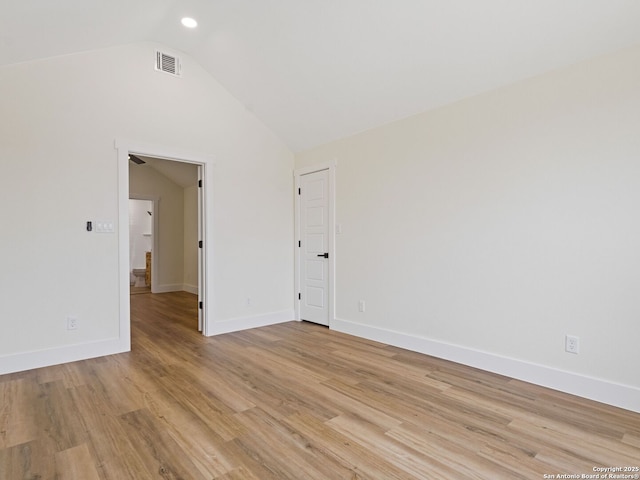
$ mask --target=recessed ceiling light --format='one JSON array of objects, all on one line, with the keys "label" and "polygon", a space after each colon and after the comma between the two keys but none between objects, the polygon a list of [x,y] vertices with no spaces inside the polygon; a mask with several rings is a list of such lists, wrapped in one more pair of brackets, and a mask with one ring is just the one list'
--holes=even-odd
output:
[{"label": "recessed ceiling light", "polygon": [[197,27],[197,21],[192,18],[188,17],[185,17],[181,19],[181,21],[182,25],[188,28],[193,28]]}]

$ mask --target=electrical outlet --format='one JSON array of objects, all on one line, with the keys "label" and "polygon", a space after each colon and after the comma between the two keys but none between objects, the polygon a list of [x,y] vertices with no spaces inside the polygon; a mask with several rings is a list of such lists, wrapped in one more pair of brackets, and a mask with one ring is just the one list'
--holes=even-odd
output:
[{"label": "electrical outlet", "polygon": [[365,301],[363,300],[359,300],[358,304],[359,312],[365,312]]},{"label": "electrical outlet", "polygon": [[75,317],[69,317],[71,316],[67,317],[67,330],[74,330],[78,328],[78,319]]},{"label": "electrical outlet", "polygon": [[565,351],[569,353],[578,354],[579,352],[579,337],[570,335],[566,335],[565,340]]}]

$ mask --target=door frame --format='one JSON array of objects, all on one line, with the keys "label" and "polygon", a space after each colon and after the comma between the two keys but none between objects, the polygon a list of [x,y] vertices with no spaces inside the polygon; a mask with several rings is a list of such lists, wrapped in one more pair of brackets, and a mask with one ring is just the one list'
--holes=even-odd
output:
[{"label": "door frame", "polygon": [[329,257],[328,262],[328,291],[329,329],[334,322],[335,318],[335,271],[336,259],[335,236],[335,185],[337,160],[316,164],[312,166],[299,168],[294,170],[295,224],[294,229],[295,235],[294,250],[295,248],[294,263],[294,288],[295,319],[300,321],[300,302],[299,295],[301,292],[301,277],[300,273],[301,267],[300,243],[301,239],[301,220],[300,216],[301,212],[299,191],[301,183],[301,176],[325,170],[328,170],[329,186],[329,196],[328,200],[329,204],[329,225],[328,248]]},{"label": "door frame", "polygon": [[[203,246],[201,250],[202,259],[199,268],[202,272],[201,279],[209,279],[209,273],[213,271],[213,222],[208,220],[213,218],[213,184],[215,161],[214,156],[163,146],[120,139],[116,139],[114,146],[117,151],[118,163],[118,222],[119,274],[119,310],[120,338],[127,350],[131,349],[130,301],[129,284],[129,210],[128,206],[129,194],[129,155],[133,154],[199,165],[202,177],[202,190],[201,213],[200,217]],[[198,288],[202,291],[202,334],[206,336],[212,335],[212,321],[210,317],[211,307],[214,297],[212,289],[213,282],[207,282]]]},{"label": "door frame", "polygon": [[160,197],[153,195],[147,195],[130,192],[129,195],[129,200],[137,200],[152,201],[152,251],[157,253],[151,256],[151,293],[157,293],[153,290],[157,287],[158,266],[157,252],[159,252],[158,236],[159,230],[158,221]]}]

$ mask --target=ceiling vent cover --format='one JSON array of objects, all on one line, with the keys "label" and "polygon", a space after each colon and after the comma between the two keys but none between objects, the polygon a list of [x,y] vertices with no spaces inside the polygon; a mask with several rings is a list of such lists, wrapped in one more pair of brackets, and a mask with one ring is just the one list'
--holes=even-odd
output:
[{"label": "ceiling vent cover", "polygon": [[173,56],[160,51],[156,51],[156,58],[155,69],[175,76],[180,76],[180,61],[179,57]]}]

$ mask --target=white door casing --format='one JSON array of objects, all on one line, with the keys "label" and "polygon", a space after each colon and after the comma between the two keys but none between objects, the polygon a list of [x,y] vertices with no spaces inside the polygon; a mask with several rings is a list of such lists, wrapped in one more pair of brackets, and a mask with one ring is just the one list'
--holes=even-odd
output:
[{"label": "white door casing", "polygon": [[296,187],[297,191],[296,212],[297,252],[296,259],[297,311],[297,318],[328,326],[334,314],[333,280],[334,276],[334,232],[333,225],[334,219],[333,184],[334,172],[330,165],[323,168],[307,169],[296,172]]}]

